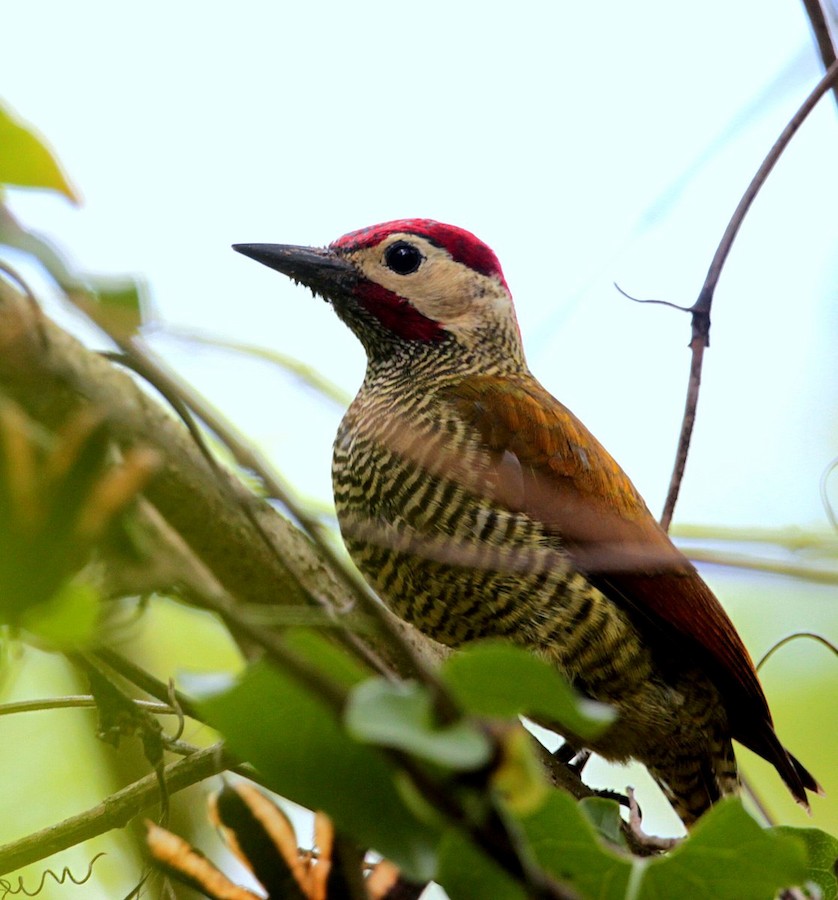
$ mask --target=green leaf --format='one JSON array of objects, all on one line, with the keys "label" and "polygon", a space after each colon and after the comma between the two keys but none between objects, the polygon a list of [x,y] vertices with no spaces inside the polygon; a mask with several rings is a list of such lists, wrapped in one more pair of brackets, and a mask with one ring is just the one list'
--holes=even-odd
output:
[{"label": "green leaf", "polygon": [[5,185],[53,190],[62,193],[74,204],[80,203],[80,198],[62,171],[56,158],[34,131],[15,118],[9,110],[0,105],[0,185]]},{"label": "green leaf", "polygon": [[[428,880],[434,873],[438,832],[414,818],[395,786],[396,770],[378,751],[353,739],[340,726],[330,708],[286,673],[262,663],[250,668],[232,689],[198,703],[208,722],[224,734],[232,751],[258,768],[274,791],[313,810],[323,810],[334,820],[336,827],[353,837],[362,846],[374,848],[402,868],[411,879]],[[329,668],[338,656],[334,647],[328,647],[328,661],[323,668]]]},{"label": "green leaf", "polygon": [[490,740],[474,724],[462,719],[450,725],[440,726],[436,723],[431,696],[427,689],[415,682],[393,682],[383,678],[373,678],[360,684],[352,691],[345,712],[345,721],[348,732],[361,741],[405,750],[421,758],[453,770],[471,770],[481,767],[489,761],[492,751]]},{"label": "green leaf", "polygon": [[620,806],[616,801],[602,797],[587,797],[579,801],[579,807],[594,827],[599,835],[608,842],[623,847],[627,845],[621,828],[622,820],[620,813]]},{"label": "green leaf", "polygon": [[806,847],[808,862],[806,882],[814,882],[821,891],[821,900],[838,900],[838,838],[816,828],[796,828],[784,826],[771,829],[771,833],[791,837],[803,841]]},{"label": "green leaf", "polygon": [[509,717],[524,714],[541,723],[555,723],[586,739],[595,737],[603,732],[614,719],[615,713],[610,707],[579,697],[556,669],[527,651],[505,643],[487,641],[466,648],[448,658],[442,666],[442,676],[460,705],[472,714],[493,717]]},{"label": "green leaf", "polygon": [[[549,793],[541,807],[531,815],[517,816],[515,820],[526,838],[539,865],[557,880],[572,887],[583,897],[594,897],[598,900],[624,900],[634,865],[629,860],[607,849],[600,843],[590,822],[574,799],[564,792],[555,790]],[[673,893],[672,897],[692,897],[690,893],[684,894]]]},{"label": "green leaf", "polygon": [[[571,797],[553,790],[543,806],[533,814],[515,818],[537,861],[550,875],[572,887],[583,897],[594,897],[601,900],[665,900],[684,897],[693,900],[768,900],[783,888],[803,884],[807,876],[804,848],[797,835],[779,835],[763,829],[746,813],[738,799],[731,798],[718,804],[704,816],[684,843],[664,857],[651,860],[625,857],[599,844],[589,820]],[[821,865],[828,866],[829,847],[822,851]]]},{"label": "green leaf", "polygon": [[435,879],[445,890],[450,900],[473,900],[477,898],[496,900],[527,900],[527,895],[517,883],[488,856],[480,851],[459,832],[450,829],[445,834],[440,845],[438,874]]},{"label": "green leaf", "polygon": [[319,668],[321,672],[339,683],[343,687],[350,688],[366,679],[370,673],[362,665],[345,650],[319,632],[304,628],[288,629],[284,634],[284,639],[287,645],[306,660]]},{"label": "green leaf", "polygon": [[686,841],[665,858],[653,860],[647,864],[636,897],[640,900],[664,900],[671,897],[688,897],[692,900],[763,900],[774,897],[781,889],[802,884],[807,876],[805,848],[797,838],[763,829],[744,809],[739,798],[729,798],[719,803],[703,816]]},{"label": "green leaf", "polygon": [[[336,643],[317,631],[302,627],[285,629],[283,639],[287,647],[307,662],[317,667],[321,674],[329,678],[345,688],[351,688],[365,680],[369,675],[368,671],[355,659]],[[208,698],[233,688],[236,682],[235,677],[225,673],[185,674],[180,676],[188,693],[199,698]]]}]

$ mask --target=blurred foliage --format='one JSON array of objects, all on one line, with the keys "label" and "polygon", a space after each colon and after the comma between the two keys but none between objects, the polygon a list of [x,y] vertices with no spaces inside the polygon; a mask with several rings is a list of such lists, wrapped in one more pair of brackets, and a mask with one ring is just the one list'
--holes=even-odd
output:
[{"label": "blurred foliage", "polygon": [[[684,896],[739,900],[761,900],[790,885],[824,878],[824,860],[829,854],[828,836],[820,837],[807,865],[807,846],[813,846],[813,836],[792,828],[766,832],[745,812],[739,800],[729,799],[705,816],[687,841],[662,859],[637,860],[602,840],[602,833],[614,833],[613,825],[596,828],[583,810],[568,794],[548,787],[533,759],[531,743],[514,742],[514,752],[525,778],[494,777],[505,768],[498,760],[489,767],[483,753],[471,754],[472,736],[468,730],[439,729],[430,719],[431,696],[417,704],[417,697],[427,690],[415,684],[409,692],[383,691],[378,680],[356,683],[354,695],[369,685],[362,708],[349,706],[351,739],[317,693],[261,664],[249,671],[233,688],[204,700],[201,708],[217,728],[229,736],[238,753],[254,761],[274,789],[293,800],[324,811],[365,846],[376,846],[412,879],[438,879],[453,900],[475,897],[475,885],[481,885],[482,896],[524,898],[527,893],[475,838],[497,809],[515,829],[519,852],[537,862],[547,874],[572,887],[580,897],[623,898],[630,889],[638,900]],[[373,747],[406,749],[411,741],[394,741],[392,728],[413,736],[413,763],[424,766],[427,779],[422,802],[410,801],[404,774]],[[516,648],[492,661],[498,679],[512,684],[531,656]],[[310,661],[327,674],[342,652],[307,634],[304,645]],[[460,801],[469,818],[454,829],[441,818],[438,793]],[[500,746],[507,747],[518,727],[509,719]],[[406,706],[392,706],[393,697],[409,698]],[[390,718],[391,729],[380,728],[382,714]],[[451,746],[459,740],[462,753],[451,753]],[[485,712],[485,698],[478,698],[475,705]],[[362,750],[359,737],[372,746]],[[536,791],[530,783],[534,779],[541,783]],[[468,652],[479,657],[483,647]]]},{"label": "blurred foliage", "polygon": [[567,728],[582,737],[597,737],[613,721],[614,715],[611,707],[580,697],[556,671],[544,661],[529,654],[522,654],[517,648],[493,640],[466,649],[445,661],[443,675],[453,694],[463,707],[478,715],[510,718],[523,713],[538,721],[560,722]]},{"label": "blurred foliage", "polygon": [[58,191],[72,202],[78,204],[81,198],[63,172],[56,158],[35,131],[18,120],[7,107],[0,103],[0,192],[3,185]]},{"label": "blurred foliage", "polygon": [[52,242],[18,222],[4,202],[4,187],[21,187],[59,192],[76,204],[80,203],[80,198],[63,172],[55,156],[33,130],[22,124],[0,103],[0,243],[28,254],[37,260],[73,302],[80,306],[87,315],[95,321],[103,320],[112,328],[126,335],[133,333],[140,325],[144,290],[142,283],[133,277],[108,278],[75,272]]},{"label": "blurred foliage", "polygon": [[[695,561],[733,567],[742,570],[750,570],[788,576],[815,583],[838,585],[838,534],[833,530],[806,530],[798,528],[776,529],[741,528],[681,525],[672,529],[673,536],[683,540],[685,552]],[[825,506],[831,518],[830,506]]]},{"label": "blurred foliage", "polygon": [[241,343],[192,331],[184,331],[167,328],[166,335],[180,338],[191,344],[203,345],[229,351],[263,360],[292,375],[300,384],[313,391],[316,395],[341,409],[345,409],[351,403],[352,397],[340,386],[329,380],[314,368],[287,354],[263,347]]},{"label": "blurred foliage", "polygon": [[[89,577],[78,577],[98,545],[114,539],[119,517],[155,471],[156,455],[141,451],[130,451],[117,463],[113,465],[103,420],[90,410],[71,419],[57,435],[47,437],[15,404],[0,395],[0,622],[15,627],[22,626],[58,646],[73,647],[91,641],[100,614],[101,598],[97,584]],[[120,532],[126,552],[133,552],[128,532]]]},{"label": "blurred foliage", "polygon": [[[435,828],[418,820],[398,790],[396,770],[383,755],[348,735],[321,699],[286,674],[264,664],[250,669],[231,690],[202,701],[201,710],[209,722],[225,735],[234,752],[255,764],[275,791],[309,808],[326,812],[340,829],[352,835],[365,846],[374,846],[414,878],[426,880],[433,875]],[[325,640],[319,640],[314,661],[334,678],[337,668],[345,668],[346,658]]]}]

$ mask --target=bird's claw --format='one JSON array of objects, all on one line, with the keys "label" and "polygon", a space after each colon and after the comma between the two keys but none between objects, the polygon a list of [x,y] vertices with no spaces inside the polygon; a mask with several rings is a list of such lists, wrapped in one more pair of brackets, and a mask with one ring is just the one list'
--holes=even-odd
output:
[{"label": "bird's claw", "polygon": [[626,791],[629,812],[628,825],[639,845],[650,850],[667,852],[681,844],[684,838],[666,838],[646,834],[642,828],[642,812],[636,799],[633,787],[627,786]]}]

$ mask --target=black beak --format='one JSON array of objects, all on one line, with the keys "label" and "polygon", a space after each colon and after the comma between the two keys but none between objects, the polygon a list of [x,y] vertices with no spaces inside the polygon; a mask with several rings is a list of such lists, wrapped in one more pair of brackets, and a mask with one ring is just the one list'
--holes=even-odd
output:
[{"label": "black beak", "polygon": [[258,243],[258,244],[233,244],[234,250],[286,275],[295,281],[309,287],[316,293],[330,299],[349,292],[358,280],[358,274],[353,265],[328,248],[315,248],[300,246]]}]

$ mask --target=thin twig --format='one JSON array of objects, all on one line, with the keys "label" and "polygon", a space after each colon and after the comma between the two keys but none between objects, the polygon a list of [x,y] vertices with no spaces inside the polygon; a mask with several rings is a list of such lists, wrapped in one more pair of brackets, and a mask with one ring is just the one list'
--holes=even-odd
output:
[{"label": "thin twig", "polygon": [[146,693],[160,701],[169,704],[170,698],[176,700],[181,713],[199,722],[203,721],[193,700],[179,691],[172,692],[166,683],[158,679],[132,661],[109,648],[103,647],[96,650],[95,656],[123,678],[138,687]]},{"label": "thin twig", "polygon": [[697,300],[690,310],[692,315],[692,334],[690,345],[692,356],[686,401],[674,466],[661,520],[662,527],[667,530],[671,522],[686,464],[697,408],[704,352],[709,345],[710,313],[715,290],[728,256],[741,226],[755,198],[790,141],[820,99],[830,88],[838,83],[838,61],[832,63],[825,75],[793,116],[765,158],[742,197],[725,230],[709,268]]},{"label": "thin twig", "polygon": [[194,344],[198,343],[208,346],[254,357],[269,363],[291,374],[307,387],[313,390],[343,411],[350,403],[352,398],[339,386],[327,378],[314,368],[289,355],[257,345],[233,341],[188,329],[181,329],[170,326],[159,327],[159,333],[166,337],[170,337]]},{"label": "thin twig", "polygon": [[838,82],[838,62],[833,62],[823,77],[792,117],[770,150],[742,197],[729,223],[717,249],[698,299],[692,311],[706,309],[708,313],[715,289],[730,250],[747,213],[770,173],[789,143],[826,91]]},{"label": "thin twig", "polygon": [[762,817],[767,827],[774,827],[778,825],[777,818],[769,809],[763,798],[755,789],[752,782],[744,773],[740,772],[740,781],[743,791],[753,804]]},{"label": "thin twig", "polygon": [[704,351],[709,342],[709,314],[706,318],[707,338],[695,340],[691,343],[692,354],[686,399],[675,462],[661,520],[661,526],[668,531],[673,515],[685,469],[697,408]]},{"label": "thin twig", "polygon": [[819,486],[820,490],[821,501],[828,519],[834,531],[838,531],[838,518],[829,496],[828,485],[830,477],[838,468],[838,457],[836,457],[826,467],[821,477]]},{"label": "thin twig", "polygon": [[667,300],[652,298],[637,298],[625,291],[617,282],[613,282],[613,285],[620,294],[633,302],[640,304],[659,305],[674,309],[683,312],[691,312],[691,307],[686,307]]},{"label": "thin twig", "polygon": [[[11,702],[0,704],[0,716],[29,712],[72,708],[76,709],[93,708],[97,706],[95,698],[91,695],[69,695],[52,698]],[[144,711],[156,715],[178,715],[178,711],[166,703],[162,703],[132,699],[132,703]]]},{"label": "thin twig", "polygon": [[808,581],[813,583],[838,585],[838,570],[834,567],[830,568],[761,558],[739,553],[733,553],[702,548],[682,548],[682,552],[692,561],[783,576]]},{"label": "thin twig", "polygon": [[796,632],[777,641],[762,657],[756,665],[757,672],[765,664],[775,652],[792,641],[799,639],[808,639],[813,640],[821,644],[830,650],[834,655],[838,656],[838,647],[830,641],[817,633],[809,632]]},{"label": "thin twig", "polygon": [[[831,36],[828,19],[820,0],[802,0],[812,28],[817,46],[825,69],[829,69],[836,60],[835,46]],[[833,91],[838,104],[838,84],[833,84]]]},{"label": "thin twig", "polygon": [[[0,848],[0,876],[113,829],[123,827],[135,816],[159,800],[159,786],[156,774],[150,774],[108,797],[101,803],[79,814],[8,844]],[[234,758],[226,752],[221,744],[217,744],[165,767],[163,774],[170,794],[176,793],[226,769],[235,764]]]},{"label": "thin twig", "polygon": [[673,527],[671,533],[682,539],[718,542],[733,542],[738,546],[751,543],[772,545],[794,552],[811,552],[821,556],[838,556],[838,535],[819,529],[806,529],[796,526],[783,528],[765,527],[746,527],[711,525],[680,524]]}]

